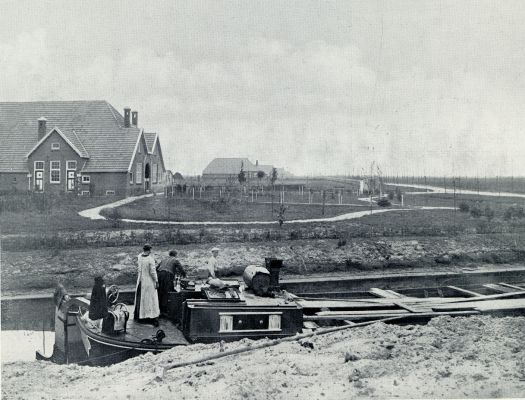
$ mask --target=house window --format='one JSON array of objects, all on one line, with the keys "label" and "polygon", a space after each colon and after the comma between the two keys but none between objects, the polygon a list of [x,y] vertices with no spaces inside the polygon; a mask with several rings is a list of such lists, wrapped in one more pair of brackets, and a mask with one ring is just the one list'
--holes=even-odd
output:
[{"label": "house window", "polygon": [[269,315],[268,328],[270,330],[281,330],[281,316],[279,315]]},{"label": "house window", "polygon": [[153,183],[157,183],[158,181],[158,164],[153,164]]},{"label": "house window", "polygon": [[115,195],[115,191],[113,190],[106,190],[106,195]]},{"label": "house window", "polygon": [[54,151],[60,150],[60,143],[52,143],[51,146],[51,150]]},{"label": "house window", "polygon": [[133,172],[130,172],[129,175],[129,183],[132,184],[134,183],[133,176]]},{"label": "house window", "polygon": [[138,152],[140,155],[141,153],[141,144],[139,141]]},{"label": "house window", "polygon": [[142,182],[142,172],[143,164],[141,163],[137,163],[136,168],[136,182],[137,184],[141,184]]},{"label": "house window", "polygon": [[82,178],[82,183],[85,184],[89,184],[90,182],[90,176],[88,175],[83,175]]},{"label": "house window", "polygon": [[77,162],[75,161],[67,161],[67,169],[70,170],[76,170],[77,168]]},{"label": "house window", "polygon": [[220,318],[220,323],[219,332],[225,332],[232,331],[233,329],[233,316],[229,315],[221,315]]},{"label": "house window", "polygon": [[12,178],[12,183],[15,184],[17,183],[17,178],[15,177]]},{"label": "house window", "polygon": [[88,190],[84,190],[81,192],[82,196],[88,196],[90,195],[90,191]]},{"label": "house window", "polygon": [[50,161],[50,183],[60,183],[60,161]]}]

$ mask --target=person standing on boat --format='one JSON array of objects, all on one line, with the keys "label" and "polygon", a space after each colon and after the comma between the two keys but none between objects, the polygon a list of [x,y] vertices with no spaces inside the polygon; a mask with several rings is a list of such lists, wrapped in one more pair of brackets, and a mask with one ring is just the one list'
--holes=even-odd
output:
[{"label": "person standing on boat", "polygon": [[140,322],[151,323],[155,326],[159,325],[158,319],[160,312],[157,291],[159,285],[158,280],[155,261],[151,253],[151,246],[147,244],[143,246],[143,251],[138,257],[138,276],[135,297],[135,302],[134,319]]},{"label": "person standing on boat", "polygon": [[174,281],[175,277],[186,277],[186,273],[181,264],[176,258],[177,254],[177,250],[171,250],[168,257],[162,260],[157,269],[159,286],[158,291],[159,304],[161,315],[166,315],[168,312],[168,302],[169,292],[174,290]]},{"label": "person standing on boat", "polygon": [[215,279],[216,277],[216,273],[218,269],[218,260],[219,248],[215,247],[211,249],[212,255],[209,259],[207,264],[208,272],[208,280],[211,279]]}]

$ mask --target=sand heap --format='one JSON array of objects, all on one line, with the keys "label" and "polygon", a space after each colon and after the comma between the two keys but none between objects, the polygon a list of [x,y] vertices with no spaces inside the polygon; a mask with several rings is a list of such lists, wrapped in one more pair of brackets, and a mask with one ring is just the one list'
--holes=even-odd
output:
[{"label": "sand heap", "polygon": [[[474,397],[520,397],[525,391],[525,317],[492,318],[486,317],[457,318],[443,317],[434,319],[426,326],[401,326],[378,324],[312,338],[307,343],[293,342],[221,359],[202,365],[195,365],[168,371],[161,380],[155,376],[159,366],[173,361],[193,359],[219,352],[219,344],[205,345],[201,344],[173,349],[157,356],[149,354],[109,367],[60,366],[42,362],[4,364],[2,374],[2,394],[5,399],[19,398],[30,399],[141,399],[145,398],[170,399],[345,399],[354,397],[451,398]],[[225,344],[226,350],[254,343],[248,340]]]}]

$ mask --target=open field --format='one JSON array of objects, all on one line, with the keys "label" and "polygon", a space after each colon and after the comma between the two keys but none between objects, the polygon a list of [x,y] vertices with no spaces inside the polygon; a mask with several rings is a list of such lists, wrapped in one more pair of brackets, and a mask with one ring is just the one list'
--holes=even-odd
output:
[{"label": "open field", "polygon": [[[195,359],[219,352],[219,344],[199,344],[174,348],[159,355],[148,354],[105,368],[95,368],[71,365],[57,365],[44,362],[15,362],[2,365],[2,398],[46,399],[71,398],[72,393],[81,393],[84,399],[133,399],[156,398],[199,399],[323,399],[378,398],[478,398],[521,397],[525,391],[525,353],[525,317],[495,318],[485,316],[464,318],[439,317],[424,325],[397,326],[380,323],[310,338],[302,341],[283,343],[276,346],[218,360],[167,371],[163,378],[156,379],[156,368],[178,361]],[[244,340],[223,345],[226,351],[250,345],[252,341]]]},{"label": "open field", "polygon": [[[208,200],[195,200],[180,198],[169,198],[157,196],[141,199],[133,203],[118,207],[118,213],[122,219],[127,219],[173,221],[277,221],[280,204],[276,201],[272,207],[272,203],[253,203],[244,201],[220,199]],[[334,216],[355,211],[362,211],[364,207],[356,206],[323,205],[313,204],[285,204],[286,210],[284,214],[285,220],[308,219]],[[111,211],[103,210],[102,215],[111,215]]]},{"label": "open field", "polygon": [[383,176],[384,182],[391,182],[399,184],[405,183],[410,184],[435,186],[445,188],[452,191],[455,185],[456,190],[486,191],[497,192],[502,192],[525,193],[525,177],[486,177],[482,176],[478,177],[435,177],[413,176]]}]

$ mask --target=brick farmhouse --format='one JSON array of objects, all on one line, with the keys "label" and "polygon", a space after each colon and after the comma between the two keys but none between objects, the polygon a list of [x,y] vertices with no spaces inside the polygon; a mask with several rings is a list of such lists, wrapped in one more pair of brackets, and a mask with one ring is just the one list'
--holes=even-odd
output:
[{"label": "brick farmhouse", "polygon": [[145,132],[138,127],[138,113],[126,107],[123,116],[106,101],[51,101],[47,102],[14,102],[0,103],[0,192],[17,191],[27,191],[76,194],[81,195],[134,195],[161,189],[165,184],[166,172],[158,134]]}]

